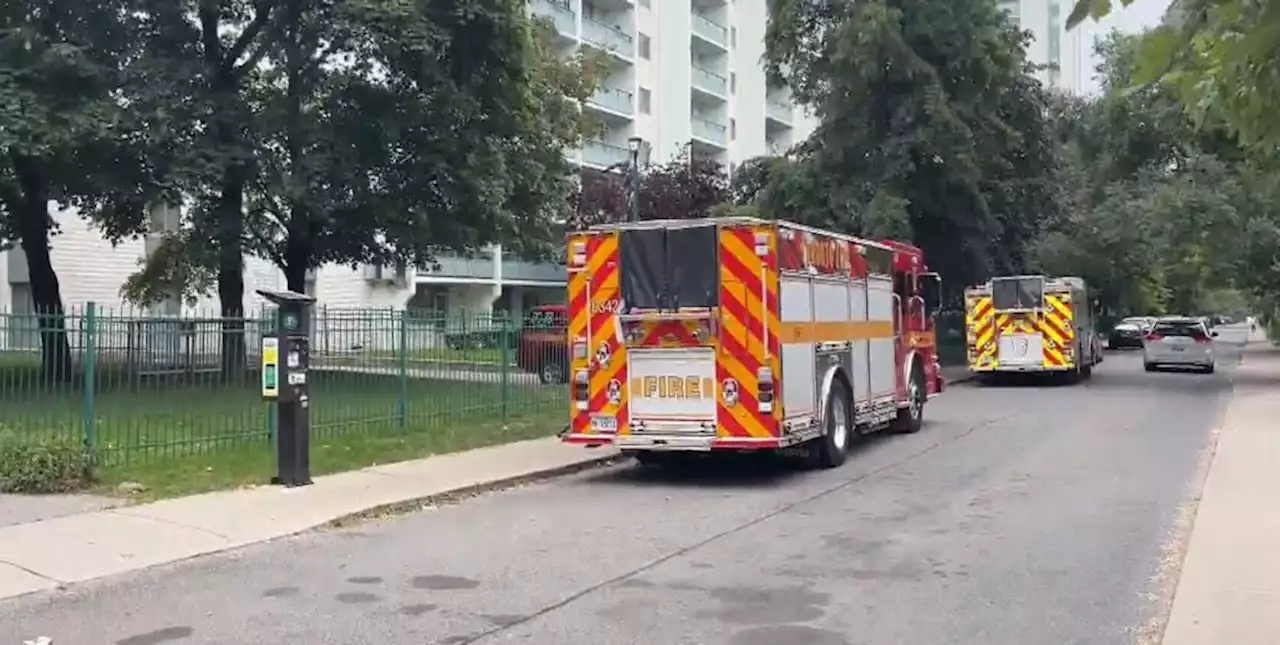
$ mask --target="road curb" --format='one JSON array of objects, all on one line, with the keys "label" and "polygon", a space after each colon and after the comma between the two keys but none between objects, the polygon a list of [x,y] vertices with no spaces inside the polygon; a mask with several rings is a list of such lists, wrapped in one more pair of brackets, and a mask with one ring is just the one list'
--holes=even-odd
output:
[{"label": "road curb", "polygon": [[614,453],[606,456],[592,457],[559,466],[537,469],[520,474],[382,504],[359,511],[343,515],[305,530],[348,527],[368,520],[399,515],[427,508],[452,505],[483,494],[521,486],[540,483],[564,476],[610,466],[628,459],[625,455]]}]

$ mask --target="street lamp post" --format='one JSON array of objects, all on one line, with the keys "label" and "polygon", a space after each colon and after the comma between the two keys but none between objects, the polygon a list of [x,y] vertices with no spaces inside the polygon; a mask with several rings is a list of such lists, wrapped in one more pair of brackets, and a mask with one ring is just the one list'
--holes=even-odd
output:
[{"label": "street lamp post", "polygon": [[648,159],[641,159],[648,156],[648,144],[641,137],[633,136],[628,139],[629,158],[628,169],[628,178],[630,213],[630,221],[639,221],[639,198],[641,181],[640,164]]}]

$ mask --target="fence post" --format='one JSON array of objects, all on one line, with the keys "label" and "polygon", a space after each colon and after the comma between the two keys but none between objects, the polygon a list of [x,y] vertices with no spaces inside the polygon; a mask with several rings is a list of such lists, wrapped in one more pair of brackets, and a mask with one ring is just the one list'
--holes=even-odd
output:
[{"label": "fence post", "polygon": [[96,400],[96,352],[97,318],[96,305],[93,301],[86,303],[82,320],[82,389],[83,445],[91,454],[96,446]]},{"label": "fence post", "polygon": [[407,309],[401,309],[398,315],[399,324],[398,335],[399,390],[398,403],[398,412],[399,426],[402,431],[407,427],[407,419],[409,411],[409,390],[408,357],[409,352],[408,341],[408,324]]},{"label": "fence post", "polygon": [[502,318],[500,322],[499,343],[499,359],[501,387],[501,406],[502,422],[505,427],[508,422],[509,408],[510,383],[511,321],[510,317],[506,312],[502,312]]}]

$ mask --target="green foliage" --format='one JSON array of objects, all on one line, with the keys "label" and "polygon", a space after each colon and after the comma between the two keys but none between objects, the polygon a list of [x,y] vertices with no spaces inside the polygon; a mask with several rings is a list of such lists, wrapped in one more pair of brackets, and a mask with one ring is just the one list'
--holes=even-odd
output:
[{"label": "green foliage", "polygon": [[[637,215],[640,220],[701,218],[713,215],[716,208],[730,198],[731,188],[722,166],[714,160],[696,156],[686,147],[678,156],[668,162],[643,169],[639,179]],[[600,223],[626,221],[630,216],[629,177],[613,172],[583,172],[578,190],[573,195],[574,211],[567,224],[572,230]]]},{"label": "green foliage", "polygon": [[91,485],[95,479],[92,455],[80,442],[62,439],[29,437],[0,427],[0,493],[61,493],[81,490]]},{"label": "green foliage", "polygon": [[50,202],[77,207],[97,220],[99,215],[115,220],[113,232],[122,238],[137,233],[148,200],[159,190],[156,182],[161,170],[145,158],[150,136],[143,120],[145,112],[132,110],[121,97],[137,84],[122,63],[136,54],[132,32],[137,23],[136,4],[127,0],[109,0],[91,3],[68,0],[45,0],[30,2],[9,2],[0,7],[0,132],[0,249],[19,243],[25,251],[33,305],[40,311],[53,315],[53,325],[40,336],[45,378],[55,379],[70,372],[70,349],[60,318],[63,307],[60,285],[50,257],[50,240],[59,232],[47,209]]},{"label": "green foliage", "polygon": [[[1280,5],[1270,0],[1174,0],[1161,26],[1145,35],[1139,44],[1138,64],[1132,79],[1132,85],[1140,86],[1159,82],[1174,89],[1200,125],[1220,120],[1228,125],[1247,146],[1264,155],[1272,155],[1280,139],[1280,79],[1275,72],[1276,51],[1280,48]],[[1090,17],[1097,19],[1107,16],[1115,6],[1127,6],[1134,0],[1077,0],[1067,24],[1073,26]]]},{"label": "green foliage", "polygon": [[791,158],[771,165],[767,186],[757,191],[762,212],[854,234],[901,236],[923,247],[931,267],[943,273],[949,285],[971,284],[995,273],[1019,272],[1026,266],[1025,248],[1047,221],[1059,217],[1064,197],[1059,189],[1060,158],[1056,127],[1048,112],[1049,96],[1032,76],[1023,50],[1026,38],[993,3],[980,0],[875,0],[853,3],[816,3],[793,0],[770,0],[771,21],[766,34],[767,70],[774,81],[785,85],[822,120],[812,136]]},{"label": "green foliage", "polygon": [[187,298],[216,286],[225,303],[239,304],[240,252],[268,259],[284,272],[289,289],[302,290],[307,271],[328,264],[428,264],[443,250],[468,252],[498,241],[515,254],[545,257],[560,241],[551,224],[569,210],[571,169],[562,151],[575,145],[588,124],[571,103],[589,97],[603,68],[603,57],[557,57],[547,25],[527,17],[525,3],[514,0],[395,4],[370,0],[277,0],[202,2],[197,3],[202,19],[197,26],[176,18],[175,8],[152,4],[137,68],[160,88],[146,97],[145,104],[174,103],[165,122],[170,147],[186,149],[174,159],[174,180],[188,200],[182,232],[165,243],[169,252],[155,253],[126,286],[126,294],[139,304],[179,292]]},{"label": "green foliage", "polygon": [[1238,308],[1243,294],[1261,294],[1274,287],[1274,260],[1280,241],[1277,236],[1276,181],[1248,156],[1227,130],[1197,126],[1184,110],[1178,93],[1165,84],[1132,87],[1131,82],[1141,64],[1141,37],[1112,35],[1099,46],[1107,92],[1097,99],[1060,104],[1061,134],[1070,163],[1066,189],[1072,194],[1070,215],[1029,246],[1034,267],[1050,273],[1080,275],[1088,279],[1108,310],[1116,314],[1199,313]]}]

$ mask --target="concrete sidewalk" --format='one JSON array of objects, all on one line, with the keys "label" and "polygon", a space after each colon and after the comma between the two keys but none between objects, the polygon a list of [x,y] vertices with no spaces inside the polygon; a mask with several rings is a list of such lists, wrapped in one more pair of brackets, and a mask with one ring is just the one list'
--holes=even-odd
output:
[{"label": "concrete sidewalk", "polygon": [[350,515],[399,503],[577,469],[614,458],[618,453],[610,448],[589,449],[561,444],[557,439],[548,438],[388,465],[317,478],[312,486],[295,489],[265,487],[219,492],[141,505],[104,510],[0,527],[0,599],[7,598],[275,539],[311,529]]},{"label": "concrete sidewalk", "polygon": [[1273,645],[1280,641],[1280,545],[1280,352],[1257,334],[1244,349],[1242,364],[1234,376],[1234,396],[1225,417],[1216,450],[1203,490],[1163,640],[1163,645]]}]

